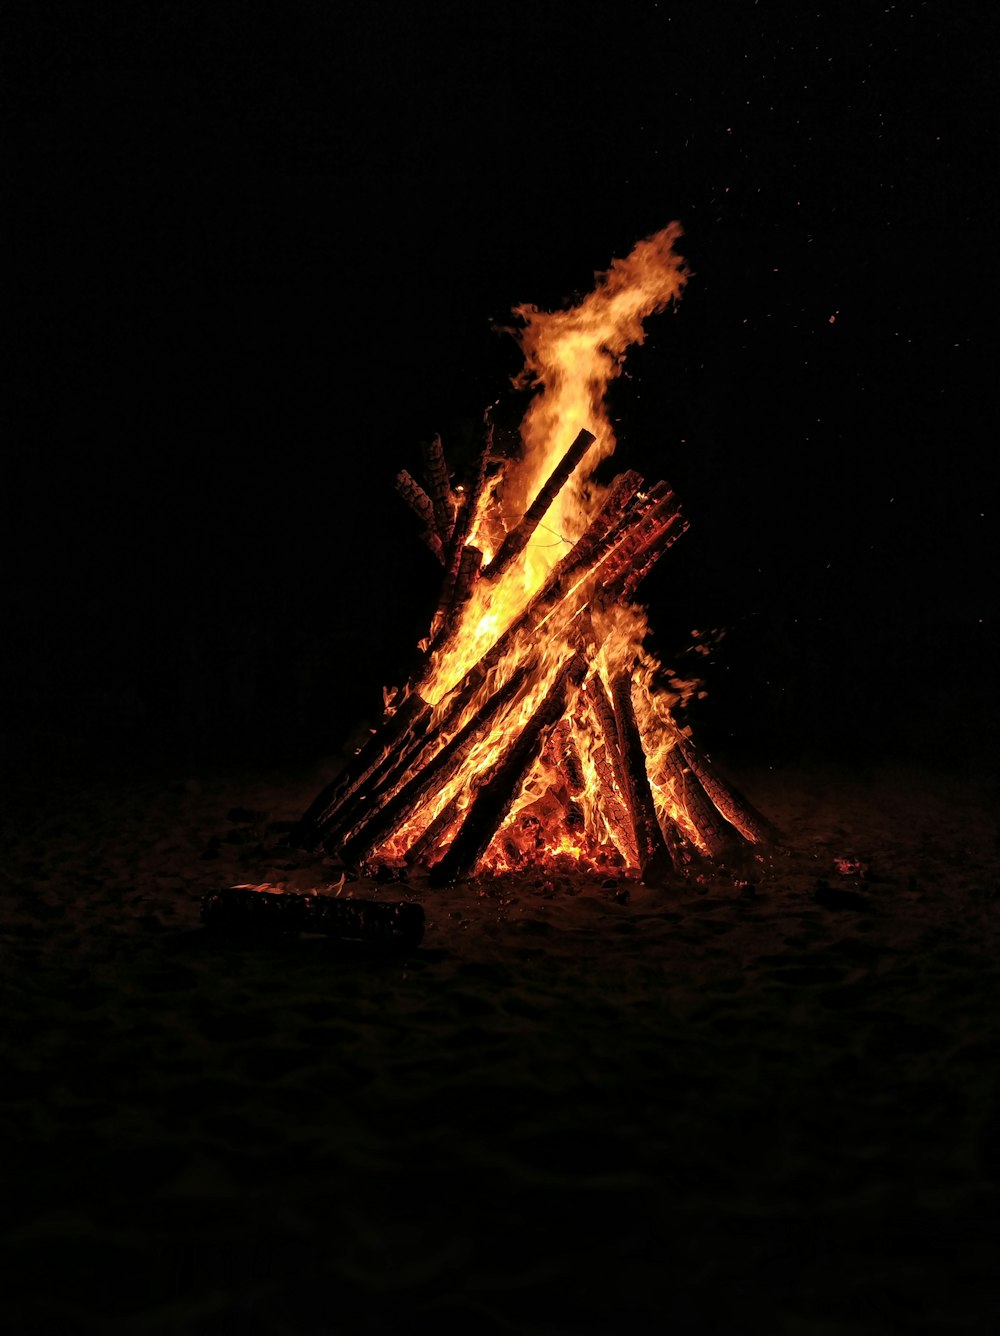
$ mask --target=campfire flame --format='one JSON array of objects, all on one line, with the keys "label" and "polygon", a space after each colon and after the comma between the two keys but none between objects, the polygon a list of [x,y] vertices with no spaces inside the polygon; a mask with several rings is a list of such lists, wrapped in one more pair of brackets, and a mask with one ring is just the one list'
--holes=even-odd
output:
[{"label": "campfire flame", "polygon": [[423,670],[400,691],[389,694],[382,729],[318,798],[299,824],[301,842],[340,851],[346,860],[420,864],[442,879],[537,866],[553,870],[627,868],[646,874],[665,861],[676,870],[721,853],[734,831],[751,844],[762,839],[761,821],[697,753],[673,713],[697,684],[673,678],[665,691],[663,667],[644,645],[648,630],[645,609],[633,600],[638,581],[686,528],[667,483],[648,485],[634,472],[599,485],[593,470],[616,449],[605,397],[631,346],[644,342],[646,320],[679,298],[688,275],[674,246],[682,231],[675,223],[636,245],[630,255],[596,277],[594,290],[570,309],[548,312],[527,304],[514,309],[525,368],[514,383],[532,392],[516,455],[493,453],[491,426],[483,456],[465,485],[453,488],[439,438],[424,448],[424,489],[405,471],[396,487],[425,524],[424,538],[445,568],[443,593],[426,642]]},{"label": "campfire flame", "polygon": [[[684,263],[673,247],[682,229],[675,223],[636,245],[630,255],[597,276],[595,288],[577,306],[549,313],[527,303],[514,309],[522,324],[512,331],[520,342],[525,364],[516,384],[536,390],[521,424],[522,451],[483,492],[467,545],[482,549],[485,567],[493,557],[498,515],[507,533],[516,525],[583,424],[596,437],[584,461],[554,499],[534,537],[498,581],[479,580],[444,651],[434,653],[419,692],[432,705],[442,701],[524,611],[555,566],[596,516],[610,489],[588,479],[598,462],[612,454],[617,442],[605,405],[609,383],[621,373],[627,348],[645,341],[644,321],[680,297],[686,278]],[[567,829],[558,805],[545,797],[566,783],[550,753],[538,760],[480,866],[499,871],[524,861],[571,862],[595,868],[607,864],[609,849],[629,863],[635,853],[620,847],[619,822],[609,827],[600,799],[603,787],[593,726],[582,713],[571,718],[570,738],[579,757],[583,786],[566,796],[582,808],[583,821],[576,830]],[[460,822],[477,777],[491,773],[507,741],[523,729],[573,652],[576,628],[563,613],[514,648],[464,711],[460,725],[527,659],[538,656],[531,683],[515,707],[471,753],[459,779],[435,795],[380,851],[385,856],[402,856],[431,821],[458,795],[453,826]],[[640,727],[668,751],[672,743],[658,716],[649,684],[659,665],[641,646],[648,629],[642,609],[617,607],[594,619],[591,646],[600,645],[600,673],[607,689],[617,670],[639,667]],[[516,836],[527,808],[535,815],[529,826],[531,850]],[[657,797],[666,809],[672,808],[669,787],[660,786]],[[546,806],[556,809],[546,821]]]}]

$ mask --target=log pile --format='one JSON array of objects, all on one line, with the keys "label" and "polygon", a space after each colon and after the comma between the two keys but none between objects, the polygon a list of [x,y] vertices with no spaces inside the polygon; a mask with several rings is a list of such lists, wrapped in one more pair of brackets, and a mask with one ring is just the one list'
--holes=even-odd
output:
[{"label": "log pile", "polygon": [[[460,486],[454,488],[439,436],[424,448],[422,482],[402,471],[395,487],[420,521],[423,540],[443,567],[442,588],[418,670],[404,688],[391,694],[382,725],[310,805],[293,834],[293,843],[337,855],[353,868],[392,864],[429,869],[431,885],[463,880],[477,873],[541,865],[628,869],[654,884],[698,872],[768,838],[768,824],[713,768],[672,714],[676,701],[651,686],[648,658],[621,627],[640,583],[687,527],[670,486],[627,471],[603,488],[592,482],[594,433],[581,429],[562,453],[520,518],[498,530],[492,431],[488,423],[484,448]],[[592,499],[573,541],[560,533],[562,554],[530,582],[528,566],[539,532],[563,490],[574,477]]]}]

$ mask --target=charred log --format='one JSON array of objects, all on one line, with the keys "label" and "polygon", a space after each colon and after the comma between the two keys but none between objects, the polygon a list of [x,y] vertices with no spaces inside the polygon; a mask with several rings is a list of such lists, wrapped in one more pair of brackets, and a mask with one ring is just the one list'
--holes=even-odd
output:
[{"label": "charred log", "polygon": [[348,864],[353,863],[395,832],[434,787],[441,789],[448,784],[469,753],[521,688],[528,674],[528,665],[524,665],[480,708],[472,718],[427,764],[380,807],[360,824],[342,846],[341,855]]},{"label": "charred log", "polygon": [[424,830],[405,853],[404,858],[409,866],[418,866],[435,861],[431,857],[449,831],[459,819],[459,810],[458,805],[462,790],[460,789],[446,802],[439,813],[432,819]]},{"label": "charred log", "polygon": [[515,528],[508,533],[503,543],[491,562],[483,571],[484,578],[494,580],[500,576],[525,547],[547,511],[596,438],[587,429],[582,429],[548,478],[536,497]]},{"label": "charred log", "polygon": [[632,822],[640,870],[643,879],[657,880],[676,866],[676,852],[669,849],[657,817],[647,772],[645,755],[631,700],[632,681],[630,673],[624,672],[615,677],[612,688],[612,698],[617,729],[625,788],[625,800]]},{"label": "charred log", "polygon": [[414,692],[409,695],[395,711],[384,719],[381,725],[335,778],[319,793],[289,837],[290,844],[307,849],[316,847],[320,841],[322,827],[330,821],[344,801],[373,774],[377,767],[391,757],[406,735],[421,736],[426,731],[431,715],[431,708]]},{"label": "charred log", "polygon": [[722,777],[708,759],[697,748],[691,739],[678,732],[677,744],[689,769],[698,779],[707,795],[718,810],[745,839],[754,844],[762,844],[776,841],[779,837],[773,825],[764,818],[742,794]]},{"label": "charred log", "polygon": [[521,783],[540,752],[547,730],[558,721],[565,709],[568,687],[582,679],[586,666],[577,658],[561,672],[515,742],[508,747],[488,779],[477,788],[458,832],[447,852],[431,871],[431,884],[439,886],[467,877],[473,870],[512,806]]},{"label": "charred log", "polygon": [[454,513],[449,472],[440,435],[435,435],[432,441],[424,444],[422,449],[424,473],[428,495],[433,507],[434,527],[442,545],[447,545],[451,538],[454,525]]},{"label": "charred log", "polygon": [[470,545],[461,549],[457,568],[447,590],[447,596],[443,596],[436,616],[438,628],[429,651],[433,653],[447,646],[460,621],[462,610],[471,597],[480,570],[483,553],[477,548]]},{"label": "charred log", "polygon": [[411,508],[421,521],[424,527],[421,533],[422,540],[443,565],[445,561],[445,553],[443,545],[435,527],[435,520],[433,504],[427,494],[405,469],[397,475],[395,482],[395,490]]},{"label": "charred log", "polygon": [[679,748],[675,746],[667,755],[664,765],[664,776],[676,801],[682,808],[694,832],[711,859],[721,860],[729,854],[734,843],[732,830],[708,796],[698,778],[684,762]]},{"label": "charred log", "polygon": [[407,902],[391,903],[336,897],[324,894],[302,894],[266,891],[249,886],[235,886],[206,894],[202,901],[201,916],[203,924],[216,931],[244,936],[272,937],[289,933],[323,934],[347,942],[361,942],[380,947],[418,947],[424,932],[424,911],[419,904]]}]

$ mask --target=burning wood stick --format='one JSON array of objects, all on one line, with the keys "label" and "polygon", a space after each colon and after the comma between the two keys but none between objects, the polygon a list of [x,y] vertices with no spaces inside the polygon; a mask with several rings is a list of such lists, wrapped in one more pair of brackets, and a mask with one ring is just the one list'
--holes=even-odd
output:
[{"label": "burning wood stick", "polygon": [[701,754],[691,739],[677,731],[677,744],[683,757],[691,772],[698,780],[714,805],[730,824],[748,841],[755,844],[767,843],[778,838],[773,826],[758,812],[741,793],[723,779],[706,757]]},{"label": "burning wood stick", "polygon": [[[448,732],[492,671],[511,648],[517,635],[534,633],[568,596],[575,593],[567,612],[570,617],[580,611],[596,591],[627,569],[627,557],[654,542],[677,518],[671,495],[622,524],[620,508],[632,499],[643,482],[639,474],[628,473],[617,479],[599,512],[571,551],[561,560],[525,610],[446,697],[443,709],[439,709],[436,731]],[[334,838],[332,822],[341,807],[379,769],[398,764],[398,745],[408,732],[417,744],[427,745],[431,710],[414,689],[396,712],[387,719],[341,775],[319,795],[296,829],[295,840],[313,849],[323,837]]]},{"label": "burning wood stick", "polygon": [[480,570],[483,555],[480,549],[470,545],[460,549],[459,563],[451,580],[446,576],[445,585],[435,620],[438,628],[432,639],[429,653],[433,653],[448,644],[461,619],[461,611],[471,596]]},{"label": "burning wood stick", "polygon": [[438,604],[431,626],[432,649],[445,638],[461,606],[467,599],[482,559],[480,553],[475,572],[471,571],[472,554],[478,549],[465,546],[477,515],[485,482],[487,464],[492,452],[493,440],[493,425],[487,414],[487,439],[468,476],[457,515],[445,563],[445,575]]},{"label": "burning wood stick", "polygon": [[342,803],[373,774],[377,767],[393,754],[396,747],[409,733],[419,737],[426,731],[431,715],[431,708],[413,691],[392,714],[388,716],[348,763],[319,793],[290,835],[290,844],[307,849],[314,848],[319,844],[322,826],[331,820]]},{"label": "burning wood stick", "polygon": [[522,781],[541,750],[546,732],[564,713],[569,685],[579,683],[586,669],[582,660],[575,658],[559,674],[539,706],[518,737],[507,749],[487,780],[477,788],[458,833],[444,856],[431,871],[431,884],[440,886],[470,875],[512,806]]},{"label": "burning wood stick", "polygon": [[585,581],[586,575],[605,552],[609,534],[620,517],[621,508],[629,502],[642,484],[641,475],[628,471],[616,480],[598,513],[571,550],[554,567],[549,577],[524,610],[449,694],[462,710],[467,702],[467,692],[476,690],[511,647],[519,634],[533,632],[564,599]]},{"label": "burning wood stick", "polygon": [[424,863],[426,856],[432,853],[439,845],[443,838],[458,819],[458,801],[464,790],[460,787],[445,804],[437,816],[433,818],[422,833],[407,851],[404,857],[407,864],[411,866],[418,866]]},{"label": "burning wood stick", "polygon": [[552,503],[596,438],[587,429],[582,429],[553,471],[516,527],[508,533],[500,548],[489,565],[483,571],[483,578],[494,580],[500,576],[524,548]]},{"label": "burning wood stick", "polygon": [[416,809],[435,784],[439,790],[448,784],[475,744],[484,737],[500,713],[510,702],[521,688],[532,665],[522,665],[502,687],[481,707],[467,724],[416,774],[375,810],[361,820],[341,846],[340,853],[345,862],[353,864],[379,843],[390,837]]},{"label": "burning wood stick", "polygon": [[642,878],[658,879],[675,865],[675,859],[668,847],[657,817],[646,768],[646,760],[631,701],[632,680],[629,672],[622,672],[615,678],[612,688],[612,698],[617,726],[624,778],[626,803],[632,820]]},{"label": "burning wood stick", "polygon": [[325,894],[302,894],[272,891],[250,886],[235,886],[207,894],[202,900],[201,919],[211,929],[239,934],[270,937],[284,933],[319,933],[347,941],[364,942],[382,947],[417,947],[422,939],[424,930],[424,912],[419,904],[407,902],[391,903],[336,897]]},{"label": "burning wood stick", "polygon": [[578,800],[585,790],[585,780],[579,754],[573,737],[571,720],[564,716],[556,728],[550,740],[555,764],[567,790],[566,825],[570,830],[581,830],[585,824],[584,810]]},{"label": "burning wood stick", "polygon": [[676,801],[680,804],[698,838],[712,859],[721,859],[731,850],[733,842],[731,828],[727,829],[725,819],[708,797],[703,786],[692,770],[685,766],[679,747],[675,746],[670,750],[664,762],[664,776]]},{"label": "burning wood stick", "polygon": [[445,458],[440,435],[436,435],[432,441],[423,445],[422,449],[424,472],[427,489],[433,508],[436,532],[443,545],[449,543],[454,525],[454,516],[450,483],[450,475]]},{"label": "burning wood stick", "polygon": [[602,582],[606,588],[629,577],[637,564],[643,563],[654,551],[658,557],[674,540],[666,541],[674,528],[683,524],[679,510],[671,493],[650,507],[644,507],[633,517],[625,516],[621,526],[606,541],[606,556]]},{"label": "burning wood stick", "polygon": [[600,676],[595,672],[587,683],[583,694],[597,723],[598,737],[602,740],[606,767],[601,767],[597,757],[602,783],[601,802],[616,842],[627,860],[634,864],[638,863],[638,852],[632,820],[626,802],[627,786],[619,743],[617,723]]},{"label": "burning wood stick", "polygon": [[414,511],[425,527],[420,537],[443,564],[445,559],[444,548],[435,528],[436,523],[433,504],[427,494],[405,469],[397,475],[395,482],[395,490]]}]

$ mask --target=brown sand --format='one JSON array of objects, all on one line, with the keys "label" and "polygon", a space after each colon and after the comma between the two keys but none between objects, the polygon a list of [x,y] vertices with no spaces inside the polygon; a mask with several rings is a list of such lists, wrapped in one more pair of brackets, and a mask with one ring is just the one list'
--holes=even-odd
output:
[{"label": "brown sand", "polygon": [[[949,1333],[1000,1331],[997,1243],[1000,874],[995,795],[985,782],[914,772],[855,775],[819,766],[736,776],[781,829],[789,849],[766,860],[753,896],[722,882],[705,892],[533,879],[445,891],[354,883],[355,893],[421,899],[428,915],[424,946],[404,958],[382,958],[310,937],[258,945],[215,939],[199,926],[200,895],[233,882],[268,880],[295,886],[333,872],[288,866],[267,824],[297,817],[319,784],[320,772],[163,780],[59,795],[37,810],[8,809],[3,880],[6,1331],[60,1333],[587,1332]],[[857,860],[863,871],[842,876],[835,859]]]}]

